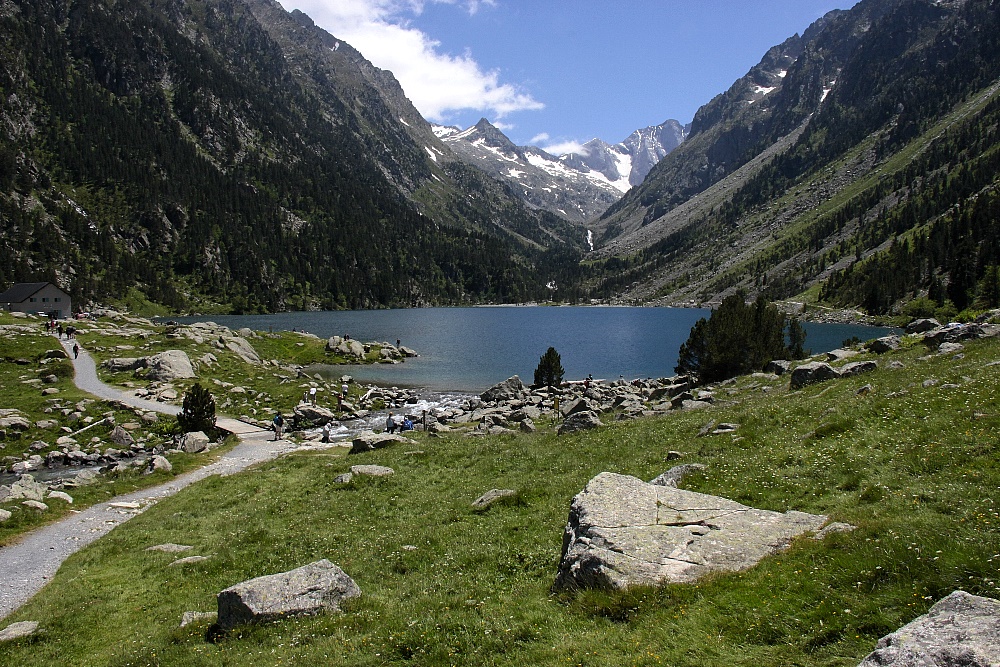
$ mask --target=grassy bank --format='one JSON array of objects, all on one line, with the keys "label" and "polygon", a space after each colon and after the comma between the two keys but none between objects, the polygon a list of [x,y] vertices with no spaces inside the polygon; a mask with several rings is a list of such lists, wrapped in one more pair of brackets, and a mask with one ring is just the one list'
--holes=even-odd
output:
[{"label": "grassy bank", "polygon": [[[482,438],[417,436],[420,442],[352,457],[331,452],[291,455],[236,476],[206,480],[165,500],[68,560],[50,585],[7,621],[38,620],[45,634],[0,648],[0,663],[24,665],[692,665],[856,665],[880,637],[916,617],[955,588],[994,597],[1000,594],[1000,516],[993,500],[1000,485],[996,437],[1000,419],[997,400],[1000,340],[969,344],[961,358],[934,356],[918,345],[880,361],[878,372],[788,392],[787,381],[751,376],[718,388],[718,404],[706,410],[628,422],[612,422],[597,431],[559,438],[543,427],[539,434]],[[799,539],[789,551],[746,572],[712,576],[695,585],[555,595],[551,592],[570,500],[597,473],[609,470],[648,479],[666,470],[669,449],[710,467],[683,486],[768,509],[823,513],[858,526],[857,531],[818,541]],[[215,611],[215,593],[245,579],[290,569],[326,557],[352,575],[364,593],[341,615],[322,615],[236,630],[217,644],[205,642],[209,622],[178,628],[184,611]],[[332,478],[355,462],[390,465],[397,473],[385,479],[359,478],[340,486]],[[143,549],[164,542],[188,544],[209,560],[171,567],[174,556]],[[517,489],[514,500],[481,513],[470,502],[492,487]],[[734,435],[696,436],[709,420],[739,423]]]}]

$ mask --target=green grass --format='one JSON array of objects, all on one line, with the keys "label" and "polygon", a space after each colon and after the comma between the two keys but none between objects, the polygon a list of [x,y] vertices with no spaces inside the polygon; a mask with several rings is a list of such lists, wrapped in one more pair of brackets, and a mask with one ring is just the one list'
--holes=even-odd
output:
[{"label": "green grass", "polygon": [[[560,437],[551,433],[483,438],[441,437],[352,457],[330,453],[290,455],[238,475],[205,480],[163,501],[69,559],[48,587],[7,620],[38,620],[46,630],[40,637],[0,647],[0,663],[24,665],[651,665],[854,666],[878,640],[957,588],[988,596],[1000,594],[1000,515],[994,501],[1000,482],[995,435],[1000,424],[998,388],[1000,340],[969,344],[964,358],[929,357],[920,345],[895,355],[906,367],[789,391],[786,382],[747,377],[719,389],[715,408],[626,423],[616,422],[591,433]],[[674,464],[665,462],[669,450],[686,452],[681,462],[706,462],[708,470],[685,480],[685,487],[767,509],[817,512],[859,526],[853,533],[797,541],[790,550],[742,573],[714,575],[694,584],[611,592],[551,593],[570,501],[597,472],[613,471],[650,479]],[[183,611],[215,611],[215,593],[244,579],[291,569],[327,557],[355,578],[364,593],[340,615],[327,614],[235,630],[216,644],[205,641],[208,622],[178,629]],[[353,463],[382,463],[397,470],[389,479],[359,478],[340,486],[331,481]],[[208,561],[170,568],[172,556],[143,549],[164,542],[191,544]],[[517,489],[516,501],[475,512],[471,502],[490,488]],[[741,424],[733,435],[696,436],[709,419]],[[870,382],[875,391],[860,397],[856,389]]]}]

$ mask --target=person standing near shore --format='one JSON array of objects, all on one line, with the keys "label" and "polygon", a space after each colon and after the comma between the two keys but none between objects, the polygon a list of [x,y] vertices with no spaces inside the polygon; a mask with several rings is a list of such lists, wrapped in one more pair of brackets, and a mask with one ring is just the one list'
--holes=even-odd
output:
[{"label": "person standing near shore", "polygon": [[282,439],[282,433],[284,422],[283,417],[279,411],[275,415],[272,421],[275,433],[275,441]]}]

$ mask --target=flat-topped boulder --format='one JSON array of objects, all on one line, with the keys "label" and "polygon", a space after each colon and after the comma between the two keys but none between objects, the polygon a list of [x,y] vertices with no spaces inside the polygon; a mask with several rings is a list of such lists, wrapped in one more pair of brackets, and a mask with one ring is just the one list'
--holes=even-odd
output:
[{"label": "flat-topped boulder", "polygon": [[581,493],[574,497],[564,534],[562,556],[555,587],[564,589],[583,588],[623,589],[632,586],[692,582],[711,572],[746,570],[767,556],[785,550],[796,536],[820,529],[828,521],[826,516],[793,511],[783,513],[752,508],[727,499],[665,486],[649,484],[630,476],[604,472],[592,479]]},{"label": "flat-topped boulder", "polygon": [[1000,664],[1000,601],[971,594],[958,590],[939,601],[924,615],[917,618],[897,631],[880,639],[875,650],[860,663],[858,667],[931,667],[939,665],[981,667]]},{"label": "flat-topped boulder", "polygon": [[217,597],[218,609],[218,625],[226,630],[243,624],[267,622],[290,616],[318,613],[324,611],[341,611],[341,602],[361,595],[360,588],[343,570],[326,559],[318,561],[290,571],[256,578],[235,585],[220,592]]},{"label": "flat-topped boulder", "polygon": [[367,432],[363,432],[352,440],[352,448],[349,454],[358,454],[386,447],[398,443],[416,444],[413,440],[396,434]]}]

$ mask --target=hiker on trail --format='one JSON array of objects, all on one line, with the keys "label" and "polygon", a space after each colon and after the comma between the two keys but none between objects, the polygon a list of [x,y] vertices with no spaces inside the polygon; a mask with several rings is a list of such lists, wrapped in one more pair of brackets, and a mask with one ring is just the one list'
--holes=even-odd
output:
[{"label": "hiker on trail", "polygon": [[343,383],[341,388],[342,392],[342,395],[345,400],[347,399],[348,395],[349,388],[347,382]]},{"label": "hiker on trail", "polygon": [[316,406],[317,396],[317,391],[316,387],[311,387],[309,390],[309,401],[312,405]]},{"label": "hiker on trail", "polygon": [[63,324],[60,322],[58,325],[58,336],[60,340],[61,338],[62,340],[64,331]]},{"label": "hiker on trail", "polygon": [[80,349],[78,344],[74,342],[73,351],[74,355],[74,359],[76,359],[79,357],[79,353]]},{"label": "hiker on trail", "polygon": [[332,430],[331,424],[332,423],[328,422],[322,426],[322,443],[329,443]]},{"label": "hiker on trail", "polygon": [[393,413],[390,412],[387,418],[386,423],[386,432],[390,434],[394,434],[397,426],[393,417]]},{"label": "hiker on trail", "polygon": [[283,417],[280,412],[276,413],[273,419],[273,425],[275,433],[274,441],[281,439],[284,422]]}]

